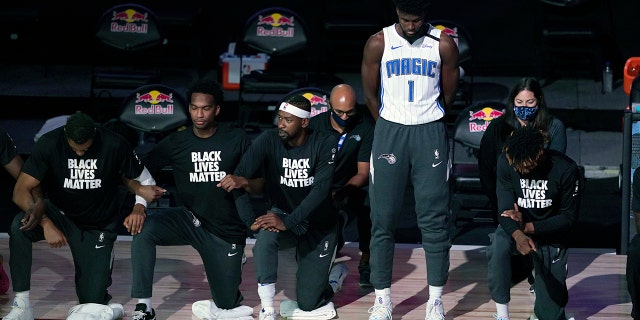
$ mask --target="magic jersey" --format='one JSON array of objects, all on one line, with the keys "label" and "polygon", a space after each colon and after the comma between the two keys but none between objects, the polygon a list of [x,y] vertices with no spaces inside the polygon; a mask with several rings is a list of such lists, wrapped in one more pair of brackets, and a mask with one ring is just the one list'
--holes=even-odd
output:
[{"label": "magic jersey", "polygon": [[442,118],[445,114],[444,107],[439,99],[441,92],[440,88],[441,62],[439,51],[439,39],[441,31],[428,24],[429,29],[426,35],[410,43],[396,32],[395,24],[383,29],[384,37],[384,49],[381,61],[380,90],[381,99],[380,117],[392,122],[407,125],[414,125],[432,122]]},{"label": "magic jersey", "polygon": [[246,243],[246,226],[241,220],[235,205],[234,193],[230,193],[216,185],[228,174],[233,173],[242,156],[248,148],[250,141],[244,130],[233,128],[227,124],[218,123],[215,134],[207,138],[197,137],[193,132],[192,127],[173,133],[165,138],[145,157],[144,162],[150,172],[156,173],[166,165],[171,165],[173,175],[177,190],[178,198],[201,222],[204,228],[219,237],[231,243]]},{"label": "magic jersey", "polygon": [[93,229],[99,229],[113,222],[119,215],[121,202],[118,198],[118,188],[123,185],[122,176],[133,179],[141,175],[144,167],[135,152],[130,145],[124,138],[108,129],[98,126],[92,144],[82,156],[78,156],[71,148],[64,133],[64,127],[57,128],[43,135],[36,143],[31,154],[24,164],[23,172],[39,180],[50,202],[63,212],[69,218],[82,228]]}]

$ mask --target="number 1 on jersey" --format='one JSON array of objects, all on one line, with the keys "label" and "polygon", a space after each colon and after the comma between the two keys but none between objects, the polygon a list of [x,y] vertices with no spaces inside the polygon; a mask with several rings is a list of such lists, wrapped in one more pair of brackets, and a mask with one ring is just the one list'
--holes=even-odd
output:
[{"label": "number 1 on jersey", "polygon": [[409,80],[408,83],[409,88],[408,93],[408,100],[409,102],[413,102],[414,100],[414,82],[413,80]]}]

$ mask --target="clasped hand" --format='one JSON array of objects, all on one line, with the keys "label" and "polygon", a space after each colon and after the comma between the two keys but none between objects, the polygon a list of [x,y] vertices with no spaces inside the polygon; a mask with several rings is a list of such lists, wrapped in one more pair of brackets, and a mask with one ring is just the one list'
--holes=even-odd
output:
[{"label": "clasped hand", "polygon": [[280,216],[273,212],[270,211],[265,214],[255,219],[250,228],[252,231],[256,231],[259,229],[275,232],[285,231],[287,229],[283,221]]}]

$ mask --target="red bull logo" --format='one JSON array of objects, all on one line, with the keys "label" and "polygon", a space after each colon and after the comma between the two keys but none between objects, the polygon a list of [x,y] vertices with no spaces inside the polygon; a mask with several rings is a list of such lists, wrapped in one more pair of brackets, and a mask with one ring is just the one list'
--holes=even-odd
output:
[{"label": "red bull logo", "polygon": [[111,32],[143,33],[147,33],[148,27],[148,13],[144,13],[137,11],[133,9],[128,9],[121,12],[114,11],[112,16],[110,28]]},{"label": "red bull logo", "polygon": [[[257,23],[257,36],[285,37],[293,37],[295,29],[294,18],[293,16],[289,17],[283,15],[279,13],[275,13],[265,16],[259,15]],[[263,26],[267,26],[266,28]]]},{"label": "red bull logo", "polygon": [[[504,112],[500,110],[494,109],[490,107],[485,107],[480,110],[476,111],[469,111],[469,132],[485,132],[490,122],[494,119],[502,116]],[[473,122],[477,120],[485,121],[483,123]]]},{"label": "red bull logo", "polygon": [[[149,91],[151,92],[140,94],[142,93],[137,93],[136,96],[135,114],[173,114],[173,101],[173,93],[166,94],[155,90]],[[145,106],[140,103],[145,103],[149,105]],[[167,103],[166,105],[162,105],[162,103]]]},{"label": "red bull logo", "polygon": [[443,25],[436,25],[435,28],[438,29],[442,30],[442,33],[446,34],[452,38],[456,44],[456,45],[460,45],[458,43],[459,35],[457,30],[457,26],[456,28],[450,28]]},{"label": "red bull logo", "polygon": [[309,92],[302,94],[304,97],[308,99],[311,103],[312,108],[311,111],[311,117],[328,110],[328,106],[327,99],[326,95],[320,96],[314,94]]}]

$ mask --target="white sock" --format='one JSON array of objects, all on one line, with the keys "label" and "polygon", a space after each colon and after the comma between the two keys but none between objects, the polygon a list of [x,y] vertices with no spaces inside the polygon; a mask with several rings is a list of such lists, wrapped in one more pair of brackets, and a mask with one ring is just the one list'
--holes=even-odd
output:
[{"label": "white sock", "polygon": [[258,284],[258,294],[260,298],[262,307],[274,307],[275,285],[275,283],[272,283],[268,284]]},{"label": "white sock", "polygon": [[27,291],[17,292],[15,294],[15,298],[17,299],[21,299],[24,303],[26,308],[29,308],[30,306],[30,292],[28,289]]},{"label": "white sock", "polygon": [[375,301],[376,304],[380,304],[387,305],[391,303],[390,292],[390,288],[386,288],[382,289],[375,289],[376,300]]},{"label": "white sock", "polygon": [[151,297],[147,298],[142,298],[138,299],[138,303],[142,303],[146,304],[147,308],[146,312],[152,312],[152,302]]},{"label": "white sock", "polygon": [[428,301],[431,302],[435,301],[435,299],[441,299],[443,291],[443,286],[433,286],[429,285],[429,297]]},{"label": "white sock", "polygon": [[509,304],[504,304],[496,303],[496,307],[497,315],[500,317],[509,317]]}]

